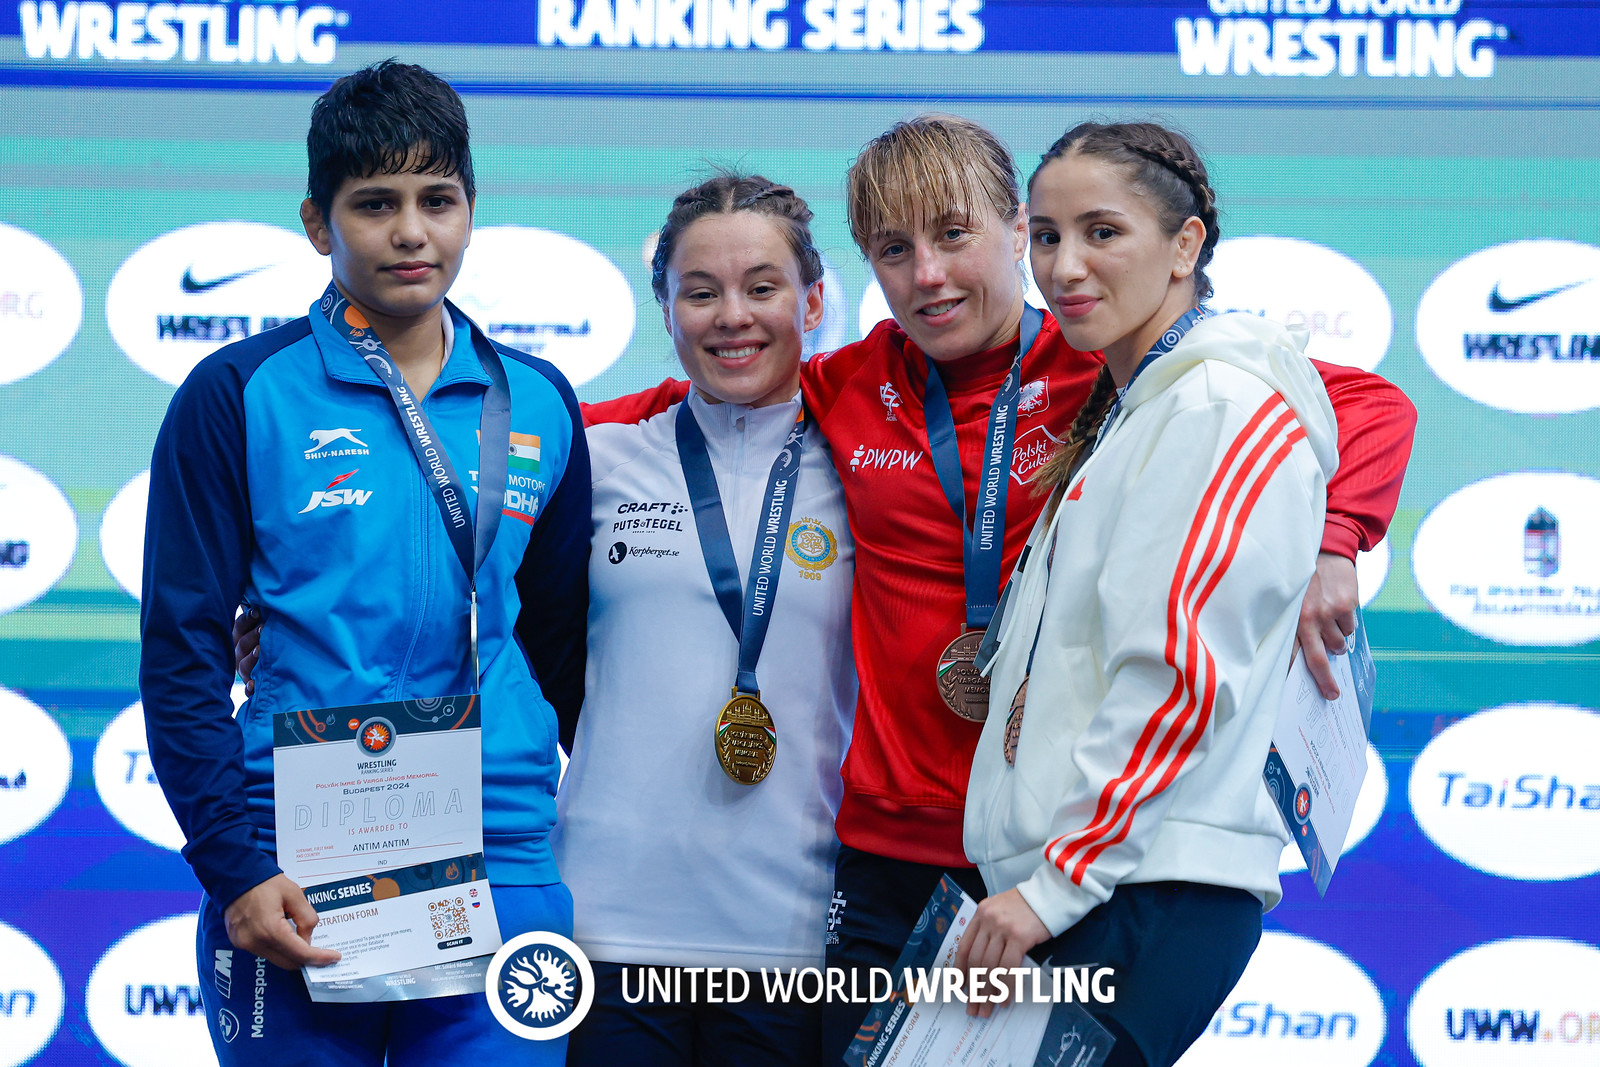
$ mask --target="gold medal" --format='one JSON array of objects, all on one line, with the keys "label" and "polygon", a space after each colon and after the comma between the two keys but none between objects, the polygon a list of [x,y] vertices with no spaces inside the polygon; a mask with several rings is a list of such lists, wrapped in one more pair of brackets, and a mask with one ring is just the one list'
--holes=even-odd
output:
[{"label": "gold medal", "polygon": [[774,763],[777,745],[774,723],[768,710],[756,695],[742,694],[735,689],[732,697],[717,717],[714,736],[715,751],[719,762],[729,777],[742,784],[753,785],[762,781],[770,771]]},{"label": "gold medal", "polygon": [[1003,743],[1003,753],[1008,765],[1015,765],[1018,742],[1023,718],[1029,680],[1025,678],[1012,701],[1005,729]]},{"label": "gold medal", "polygon": [[955,714],[968,721],[981,723],[988,717],[990,680],[978,672],[975,661],[984,636],[984,630],[975,629],[962,632],[941,654],[937,665],[936,680],[942,699]]}]

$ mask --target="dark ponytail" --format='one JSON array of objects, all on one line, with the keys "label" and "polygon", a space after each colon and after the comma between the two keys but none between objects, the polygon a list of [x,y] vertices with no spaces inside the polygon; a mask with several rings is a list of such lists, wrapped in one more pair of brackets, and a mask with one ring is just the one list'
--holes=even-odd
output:
[{"label": "dark ponytail", "polygon": [[706,216],[751,211],[782,221],[785,235],[798,261],[803,286],[808,287],[823,277],[821,256],[814,243],[809,227],[813,215],[805,201],[788,186],[779,185],[763,177],[722,170],[712,178],[685,191],[676,198],[660,231],[652,259],[652,288],[657,301],[665,304],[667,297],[666,271],[680,236],[694,221]]},{"label": "dark ponytail", "polygon": [[[1220,234],[1216,198],[1203,161],[1192,143],[1183,135],[1154,123],[1082,123],[1065,133],[1043,155],[1028,187],[1048,163],[1069,154],[1099,157],[1123,167],[1130,182],[1153,202],[1160,225],[1169,237],[1176,235],[1190,217],[1200,219],[1206,232],[1192,275],[1196,304],[1212,296],[1212,285],[1204,269],[1212,260]],[[1102,367],[1090,394],[1076,418],[1065,442],[1042,468],[1035,482],[1036,492],[1049,492],[1064,484],[1086,450],[1091,448],[1117,391],[1108,367]]]}]

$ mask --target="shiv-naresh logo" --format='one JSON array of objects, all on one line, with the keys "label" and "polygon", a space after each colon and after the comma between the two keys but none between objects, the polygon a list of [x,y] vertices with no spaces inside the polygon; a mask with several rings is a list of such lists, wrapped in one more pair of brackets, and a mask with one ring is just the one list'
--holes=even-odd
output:
[{"label": "shiv-naresh logo", "polygon": [[509,1032],[530,1040],[550,1040],[567,1034],[585,1018],[594,997],[594,978],[591,965],[581,949],[570,940],[556,933],[534,931],[514,937],[499,949],[489,964],[485,992],[492,1014]]}]

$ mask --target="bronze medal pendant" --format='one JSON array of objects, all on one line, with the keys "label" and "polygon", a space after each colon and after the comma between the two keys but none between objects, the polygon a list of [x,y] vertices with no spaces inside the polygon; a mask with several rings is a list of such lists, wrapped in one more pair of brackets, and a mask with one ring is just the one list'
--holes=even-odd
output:
[{"label": "bronze medal pendant", "polygon": [[985,633],[980,629],[966,630],[949,644],[941,654],[937,665],[936,680],[940,694],[945,703],[957,716],[968,721],[980,723],[986,720],[989,708],[990,680],[979,673],[975,661]]},{"label": "bronze medal pendant", "polygon": [[722,709],[716,721],[714,741],[717,758],[726,774],[735,781],[745,785],[753,785],[762,781],[770,772],[774,763],[777,745],[774,722],[768,710],[758,697],[735,691],[733,697]]},{"label": "bronze medal pendant", "polygon": [[1017,750],[1028,688],[1028,679],[1025,678],[1013,699],[1008,716],[1003,741],[1003,753],[1008,765],[1015,766]]}]

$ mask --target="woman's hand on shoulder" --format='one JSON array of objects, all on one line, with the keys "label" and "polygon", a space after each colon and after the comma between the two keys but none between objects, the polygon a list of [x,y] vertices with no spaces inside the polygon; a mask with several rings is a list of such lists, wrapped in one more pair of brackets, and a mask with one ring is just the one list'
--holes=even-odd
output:
[{"label": "woman's hand on shoulder", "polygon": [[[1023,966],[1023,958],[1028,951],[1050,938],[1051,934],[1019,891],[1014,888],[981,901],[957,951],[953,966],[967,972],[967,988],[971,989],[971,976],[974,971]],[[967,1014],[987,1018],[993,1011],[994,1003],[968,1003]]]}]

